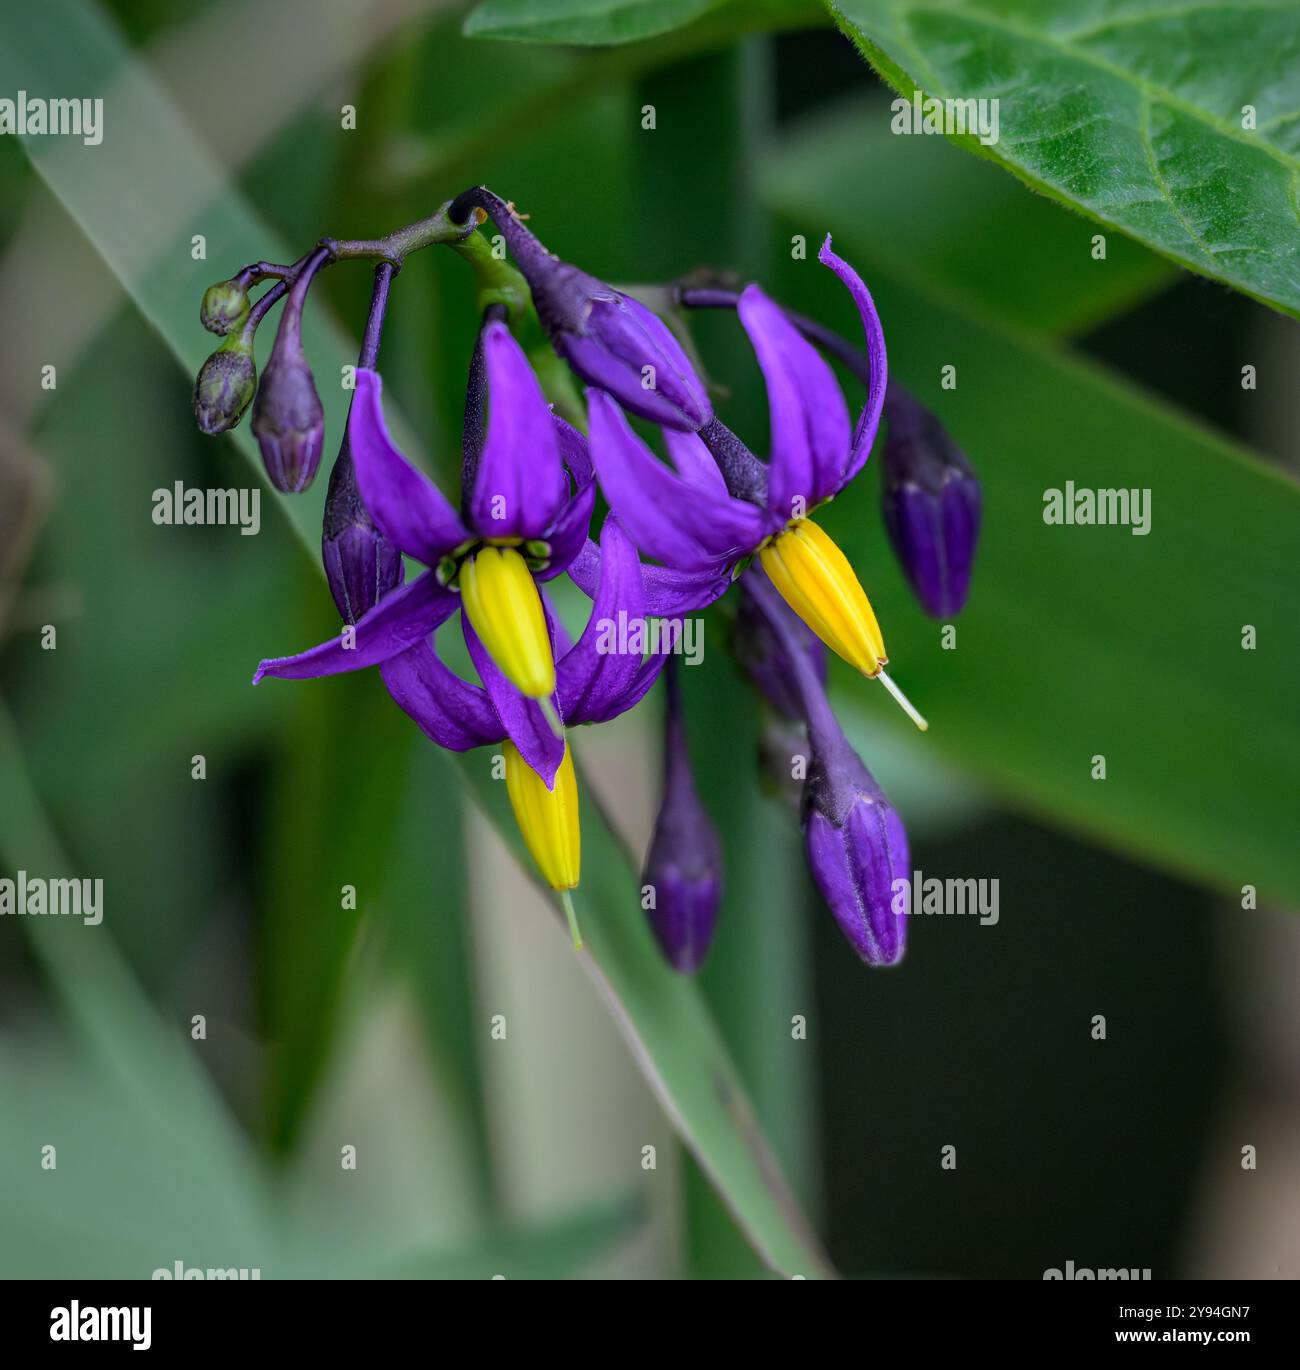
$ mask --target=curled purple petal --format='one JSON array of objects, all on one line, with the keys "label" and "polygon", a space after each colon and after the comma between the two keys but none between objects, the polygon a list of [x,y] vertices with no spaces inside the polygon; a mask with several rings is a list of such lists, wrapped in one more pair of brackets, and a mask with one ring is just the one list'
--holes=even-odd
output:
[{"label": "curled purple petal", "polygon": [[390,594],[353,625],[348,625],[339,636],[302,653],[290,657],[262,660],[252,681],[255,685],[267,676],[286,679],[305,679],[353,671],[380,664],[424,640],[459,607],[459,597],[439,584],[432,570]]},{"label": "curled purple petal", "polygon": [[466,512],[479,535],[490,538],[538,538],[557,515],[566,498],[567,484],[561,460],[558,437],[550,408],[524,352],[504,322],[494,321],[483,329],[483,347],[487,381],[488,413],[486,436],[477,460]]},{"label": "curled purple petal", "polygon": [[619,630],[623,624],[638,624],[643,639],[646,621],[637,550],[613,516],[606,519],[601,535],[601,561],[600,576],[586,628],[578,641],[557,664],[557,691],[562,717],[569,723],[589,722],[613,716],[623,709],[613,708],[625,695],[641,669],[644,651],[620,651],[628,636]]},{"label": "curled purple petal", "polygon": [[699,483],[685,480],[662,463],[631,429],[619,406],[598,390],[588,390],[591,431],[590,450],[605,498],[639,548],[676,569],[695,570],[737,560],[760,542],[765,532],[763,512],[747,502],[704,490]]},{"label": "curled purple petal", "polygon": [[770,450],[768,466],[768,510],[782,521],[803,516],[811,507],[838,491],[851,444],[847,405],[831,368],[780,308],[754,284],[742,292],[737,312],[754,348],[767,385],[770,415]]},{"label": "curled purple petal", "polygon": [[[641,576],[644,600],[644,611],[647,615],[670,618],[707,607],[723,595],[733,582],[729,568],[708,568],[697,571],[682,571],[642,563]],[[594,598],[600,578],[601,554],[596,543],[588,538],[582,550],[567,569],[570,577],[589,598]]]},{"label": "curled purple petal", "polygon": [[561,509],[554,522],[542,535],[551,548],[547,566],[535,576],[540,581],[549,580],[563,573],[581,552],[587,540],[596,494],[595,475],[585,438],[573,427],[557,415],[552,415],[558,438],[562,460],[574,483],[573,493]]},{"label": "curled purple petal", "polygon": [[871,296],[865,284],[849,264],[831,250],[831,237],[828,233],[817,259],[836,273],[851,293],[860,313],[870,365],[870,379],[867,398],[856,425],[846,464],[840,475],[840,485],[845,484],[855,476],[869,456],[878,428],[885,399],[887,380],[887,357],[883,330]]},{"label": "curled purple petal", "polygon": [[498,742],[504,737],[504,729],[485,691],[456,675],[438,657],[434,643],[426,640],[381,664],[380,673],[392,698],[436,745],[455,751],[465,751],[480,745]]},{"label": "curled purple petal", "polygon": [[384,420],[381,403],[382,383],[377,372],[359,367],[348,425],[348,437],[361,496],[376,526],[398,549],[432,567],[445,555],[471,537],[453,508],[428,477],[411,465],[393,445]]}]

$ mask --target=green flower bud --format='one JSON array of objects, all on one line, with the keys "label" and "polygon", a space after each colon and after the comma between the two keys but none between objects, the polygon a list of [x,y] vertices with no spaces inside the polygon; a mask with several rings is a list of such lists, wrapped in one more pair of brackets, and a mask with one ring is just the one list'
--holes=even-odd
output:
[{"label": "green flower bud", "polygon": [[245,289],[235,278],[211,285],[205,292],[201,305],[200,318],[205,329],[220,336],[226,336],[234,329],[242,325],[249,312],[249,299]]},{"label": "green flower bud", "polygon": [[219,434],[236,426],[251,402],[257,388],[257,374],[251,338],[246,340],[242,332],[231,335],[205,362],[197,377],[193,400],[194,411],[200,430],[207,434]]}]

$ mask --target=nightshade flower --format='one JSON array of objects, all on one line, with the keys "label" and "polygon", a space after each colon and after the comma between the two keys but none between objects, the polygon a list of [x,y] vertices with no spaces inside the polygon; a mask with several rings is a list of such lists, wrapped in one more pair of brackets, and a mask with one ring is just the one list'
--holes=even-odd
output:
[{"label": "nightshade flower", "polygon": [[864,961],[874,965],[892,965],[902,958],[906,937],[906,918],[895,906],[895,881],[908,879],[910,864],[907,837],[901,819],[843,733],[820,680],[801,645],[795,623],[760,571],[748,571],[744,583],[767,618],[775,640],[781,644],[791,687],[801,701],[811,755],[801,803],[806,856],[813,879],[844,934]]},{"label": "nightshade flower", "polygon": [[[503,324],[490,323],[481,335],[490,405],[486,436],[467,473],[463,518],[394,447],[382,417],[379,374],[359,367],[348,427],[348,446],[365,509],[382,539],[432,568],[382,597],[338,637],[298,655],[262,661],[254,678],[308,679],[377,665],[391,696],[436,744],[457,751],[505,741],[507,791],[529,848],[548,883],[562,893],[578,883],[580,857],[575,776],[562,725],[604,721],[635,705],[656,679],[664,657],[601,652],[602,622],[641,618],[648,612],[636,549],[615,518],[606,518],[598,551],[586,539],[596,487],[582,436],[550,412],[522,352]],[[592,615],[579,641],[571,644],[543,601],[537,583],[565,572],[581,549],[592,572]],[[464,637],[482,686],[460,678],[438,657],[432,634],[461,607]],[[355,594],[349,583],[345,600],[363,602],[369,583]]]},{"label": "nightshade flower", "polygon": [[613,394],[626,409],[658,424],[680,429],[696,430],[713,418],[707,391],[680,344],[660,318],[638,301],[550,253],[522,223],[512,207],[483,186],[460,195],[448,209],[451,220],[463,223],[474,206],[492,215],[529,287],[539,318],[556,351],[585,382]]},{"label": "nightshade flower", "polygon": [[891,544],[912,588],[927,613],[936,618],[948,618],[960,612],[967,598],[981,518],[981,493],[976,474],[943,425],[931,411],[901,388],[890,386],[884,407],[888,428],[883,456],[882,509]]},{"label": "nightshade flower", "polygon": [[722,895],[722,851],[718,834],[696,791],[685,736],[676,663],[671,657],[664,672],[667,690],[664,732],[664,792],[642,875],[643,897],[651,900],[647,910],[651,928],[668,962],[679,971],[692,974],[701,967],[711,945]]},{"label": "nightshade flower", "polygon": [[755,554],[784,600],[825,644],[870,679],[880,679],[920,729],[928,726],[883,670],[888,658],[876,617],[862,587],[841,549],[809,515],[818,505],[834,497],[856,475],[868,457],[878,427],[886,389],[886,355],[882,330],[868,291],[854,270],[831,251],[829,235],[818,256],[849,288],[862,318],[871,366],[869,396],[852,433],[847,407],[832,370],[786,314],[755,284],[741,293],[737,311],[754,347],[769,392],[771,457],[766,467],[715,419],[698,434],[663,430],[673,469],[661,463],[630,427],[616,405],[600,390],[588,390],[593,463],[608,501],[642,551],[674,569],[722,573]]},{"label": "nightshade flower", "polygon": [[[582,437],[551,413],[524,354],[504,323],[491,322],[483,329],[482,342],[489,406],[487,431],[464,484],[463,515],[394,447],[381,414],[381,380],[375,371],[359,367],[347,432],[358,488],[375,527],[399,550],[431,568],[358,620],[353,643],[333,642],[284,661],[265,663],[259,674],[304,676],[375,665],[420,641],[462,606],[471,653],[493,665],[491,692],[502,695],[499,706],[518,726],[520,749],[551,784],[563,750],[558,735],[540,751],[536,734],[559,731],[554,655],[537,583],[561,574],[584,545],[595,495]],[[571,493],[565,458],[577,484]]]}]

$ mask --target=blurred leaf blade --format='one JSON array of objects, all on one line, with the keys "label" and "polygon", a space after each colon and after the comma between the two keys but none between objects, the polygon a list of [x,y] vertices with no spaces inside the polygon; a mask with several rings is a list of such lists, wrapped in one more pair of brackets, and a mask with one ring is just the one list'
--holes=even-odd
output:
[{"label": "blurred leaf blade", "polygon": [[464,28],[465,35],[522,41],[581,44],[619,44],[655,36],[689,23],[716,7],[722,0],[484,0],[468,15]]},{"label": "blurred leaf blade", "polygon": [[[37,169],[98,249],[188,373],[196,371],[208,346],[194,318],[194,303],[215,269],[188,256],[189,231],[201,218],[213,261],[232,262],[293,256],[224,177],[163,90],[131,56],[93,6],[73,0],[55,13],[39,10],[0,56],[0,78],[22,73],[22,84],[54,88],[48,64],[57,61],[59,81],[77,90],[80,53],[99,81],[112,81],[115,101],[141,132],[125,165],[109,140],[98,148],[30,142],[25,147]],[[641,913],[637,885],[612,834],[589,803],[584,816],[584,882],[579,901],[594,953],[587,961],[643,1072],[760,1253],[773,1269],[815,1275],[825,1272],[824,1257],[776,1165],[698,990],[663,965]],[[356,353],[341,330],[311,321],[308,354],[317,376],[338,376]],[[276,500],[316,562],[323,479],[309,497]],[[158,186],[166,212],[152,230],[153,257],[134,239],[132,207],[149,194],[149,182],[172,177],[182,167],[182,184]],[[485,769],[460,761],[497,826],[516,851],[520,850],[501,785],[483,779]],[[327,384],[322,391],[330,433],[341,429],[344,394]],[[233,440],[260,472],[260,459],[245,427]],[[393,409],[388,422],[407,451],[419,453]],[[452,763],[442,753],[433,753],[443,768]]]},{"label": "blurred leaf blade", "polygon": [[[1173,8],[1126,0],[1099,10],[1085,0],[1029,8],[1016,0],[974,0],[968,4],[934,4],[911,0],[832,0],[832,14],[866,57],[902,95],[1000,101],[999,141],[982,146],[972,134],[961,135],[962,145],[1000,162],[1037,189],[1147,244],[1190,270],[1218,279],[1289,314],[1300,315],[1300,254],[1296,247],[1296,181],[1300,174],[1300,122],[1292,117],[1300,102],[1300,8],[1293,4]],[[1244,127],[1246,106],[1255,111],[1255,127]]]}]

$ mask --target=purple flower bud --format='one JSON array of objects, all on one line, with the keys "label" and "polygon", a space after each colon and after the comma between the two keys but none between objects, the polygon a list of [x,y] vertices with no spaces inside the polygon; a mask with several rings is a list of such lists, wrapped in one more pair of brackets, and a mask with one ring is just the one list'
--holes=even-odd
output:
[{"label": "purple flower bud", "polygon": [[[755,600],[747,579],[742,579],[739,604],[731,643],[737,659],[766,699],[785,719],[803,722],[804,710],[799,680],[782,640],[773,630],[764,611]],[[827,649],[801,619],[782,602],[773,609],[786,619],[788,631],[783,638],[797,642],[817,681],[824,686],[827,678]]]},{"label": "purple flower bud", "polygon": [[642,878],[643,890],[653,894],[652,906],[647,910],[652,930],[668,962],[681,973],[694,973],[703,964],[714,934],[722,893],[722,857],[719,836],[695,789],[682,722],[675,660],[670,657],[664,672],[668,696],[665,727],[664,792]]},{"label": "purple flower bud", "polygon": [[482,186],[459,195],[447,211],[453,223],[465,222],[474,206],[490,214],[528,283],[539,318],[557,352],[584,382],[610,393],[628,412],[674,429],[697,430],[712,419],[712,407],[704,385],[671,330],[653,311],[598,279],[553,256],[517,218],[512,207]]},{"label": "purple flower bud", "polygon": [[197,377],[193,398],[194,413],[200,430],[209,435],[219,434],[236,427],[253,398],[257,385],[257,375],[251,342],[239,334],[232,336],[207,358]]},{"label": "purple flower bud", "polygon": [[357,483],[346,435],[330,476],[323,521],[322,558],[333,597],[344,621],[353,624],[403,580],[403,566],[400,552],[375,527],[363,503]]},{"label": "purple flower bud", "polygon": [[286,300],[276,339],[253,408],[252,428],[258,439],[266,469],[274,487],[286,493],[299,493],[310,487],[320,463],[324,434],[324,412],[301,341],[301,315],[310,281],[328,254],[323,249],[311,259],[296,278]]},{"label": "purple flower bud", "polygon": [[903,823],[863,763],[838,730],[828,737],[823,729],[813,729],[813,755],[804,795],[804,832],[807,857],[813,878],[845,935],[863,960],[872,965],[893,965],[903,957],[906,934],[906,914],[895,911],[895,881],[909,879],[909,849]]},{"label": "purple flower bud", "polygon": [[893,549],[921,605],[933,618],[948,618],[958,614],[966,601],[980,526],[982,493],[975,473],[936,415],[891,381],[884,406],[889,428],[883,456],[882,501],[885,524]]},{"label": "purple flower bud", "polygon": [[249,312],[249,300],[247,291],[236,278],[214,284],[207,289],[202,299],[200,316],[203,327],[209,331],[220,336],[227,336],[232,329],[243,324]]}]

